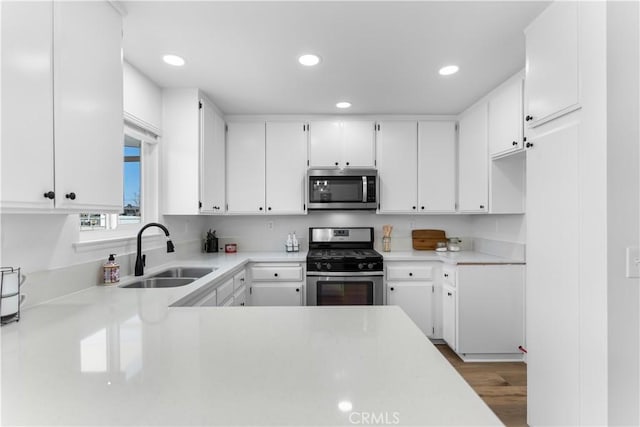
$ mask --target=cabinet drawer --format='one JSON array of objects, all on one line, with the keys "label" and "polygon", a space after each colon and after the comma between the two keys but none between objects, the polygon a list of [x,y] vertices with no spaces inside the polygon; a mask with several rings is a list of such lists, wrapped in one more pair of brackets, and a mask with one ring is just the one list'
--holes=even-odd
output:
[{"label": "cabinet drawer", "polygon": [[410,265],[392,266],[387,266],[387,279],[397,281],[420,280],[431,280],[433,277],[433,266],[417,265]]},{"label": "cabinet drawer", "polygon": [[234,292],[234,298],[233,296],[235,306],[244,306],[246,301],[246,287],[244,286]]},{"label": "cabinet drawer", "polygon": [[217,300],[219,305],[223,305],[222,304],[230,295],[232,295],[234,289],[233,286],[233,279],[231,278],[225,282],[216,289],[217,293]]},{"label": "cabinet drawer", "polygon": [[245,285],[245,272],[244,270],[236,274],[233,279],[234,286],[234,290],[237,290],[244,287]]},{"label": "cabinet drawer", "polygon": [[457,286],[456,285],[456,268],[454,267],[444,266],[442,272],[442,274],[443,282],[453,287]]},{"label": "cabinet drawer", "polygon": [[213,290],[208,294],[194,304],[193,305],[193,306],[204,307],[216,307],[217,305],[217,299],[216,290]]},{"label": "cabinet drawer", "polygon": [[252,267],[252,274],[251,276],[253,281],[302,281],[302,267],[298,265],[299,266],[256,266]]}]

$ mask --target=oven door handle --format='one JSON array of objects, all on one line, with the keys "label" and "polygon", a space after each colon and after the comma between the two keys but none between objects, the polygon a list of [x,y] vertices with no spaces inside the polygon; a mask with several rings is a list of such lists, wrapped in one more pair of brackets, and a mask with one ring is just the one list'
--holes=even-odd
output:
[{"label": "oven door handle", "polygon": [[353,277],[378,277],[384,275],[384,271],[373,271],[351,272],[311,272],[307,271],[307,277],[342,277],[346,278]]}]

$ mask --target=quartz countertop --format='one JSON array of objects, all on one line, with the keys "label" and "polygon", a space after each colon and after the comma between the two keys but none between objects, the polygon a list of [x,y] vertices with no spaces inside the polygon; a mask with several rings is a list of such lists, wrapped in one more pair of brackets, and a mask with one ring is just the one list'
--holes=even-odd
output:
[{"label": "quartz countertop", "polygon": [[[351,425],[374,419],[402,425],[498,425],[502,424],[399,307],[168,307],[207,282],[241,268],[246,262],[304,261],[305,254],[241,253],[237,254],[206,254],[182,265],[218,267],[216,271],[187,286],[167,289],[125,289],[118,287],[97,286],[24,310],[20,321],[2,327],[2,425]],[[148,275],[169,265],[148,271]]]},{"label": "quartz countertop", "polygon": [[497,256],[474,251],[445,252],[408,250],[410,251],[401,251],[381,252],[385,261],[440,261],[449,264],[523,264],[526,262],[522,259],[510,258]]}]

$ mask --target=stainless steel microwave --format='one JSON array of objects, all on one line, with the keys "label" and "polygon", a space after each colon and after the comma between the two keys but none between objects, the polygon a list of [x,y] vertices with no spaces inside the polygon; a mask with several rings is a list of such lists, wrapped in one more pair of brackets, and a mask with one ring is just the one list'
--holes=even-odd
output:
[{"label": "stainless steel microwave", "polygon": [[309,169],[307,176],[308,210],[375,210],[377,206],[377,171],[373,169]]}]

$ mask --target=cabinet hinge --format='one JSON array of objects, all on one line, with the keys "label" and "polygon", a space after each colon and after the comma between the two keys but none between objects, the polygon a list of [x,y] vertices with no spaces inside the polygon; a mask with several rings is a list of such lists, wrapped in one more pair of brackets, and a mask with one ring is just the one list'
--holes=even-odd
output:
[{"label": "cabinet hinge", "polygon": [[435,334],[435,327],[432,327],[432,334]]},{"label": "cabinet hinge", "polygon": [[377,124],[377,131],[380,131],[380,124]]},{"label": "cabinet hinge", "polygon": [[307,203],[303,204],[303,210],[306,211],[306,204]]},{"label": "cabinet hinge", "polygon": [[226,209],[228,212],[229,209],[228,204],[226,204]]},{"label": "cabinet hinge", "polygon": [[310,162],[308,159],[307,161],[307,166],[311,165],[310,164]]},{"label": "cabinet hinge", "polygon": [[199,201],[199,208],[202,208],[202,203],[203,202]]},{"label": "cabinet hinge", "polygon": [[228,126],[229,125],[225,124],[225,133],[228,133]]},{"label": "cabinet hinge", "polygon": [[374,166],[377,166],[377,160],[374,160]]},{"label": "cabinet hinge", "polygon": [[460,124],[456,123],[454,128],[456,132],[459,130],[459,125]]},{"label": "cabinet hinge", "polygon": [[457,210],[458,210],[459,206],[458,207],[458,203],[455,203],[454,205],[454,209]]},{"label": "cabinet hinge", "polygon": [[252,293],[252,287],[250,287],[250,296]]},{"label": "cabinet hinge", "polygon": [[199,103],[199,109],[202,109],[203,105],[201,101]]},{"label": "cabinet hinge", "polygon": [[523,142],[526,142],[527,140],[527,138],[525,137],[523,137]]}]

